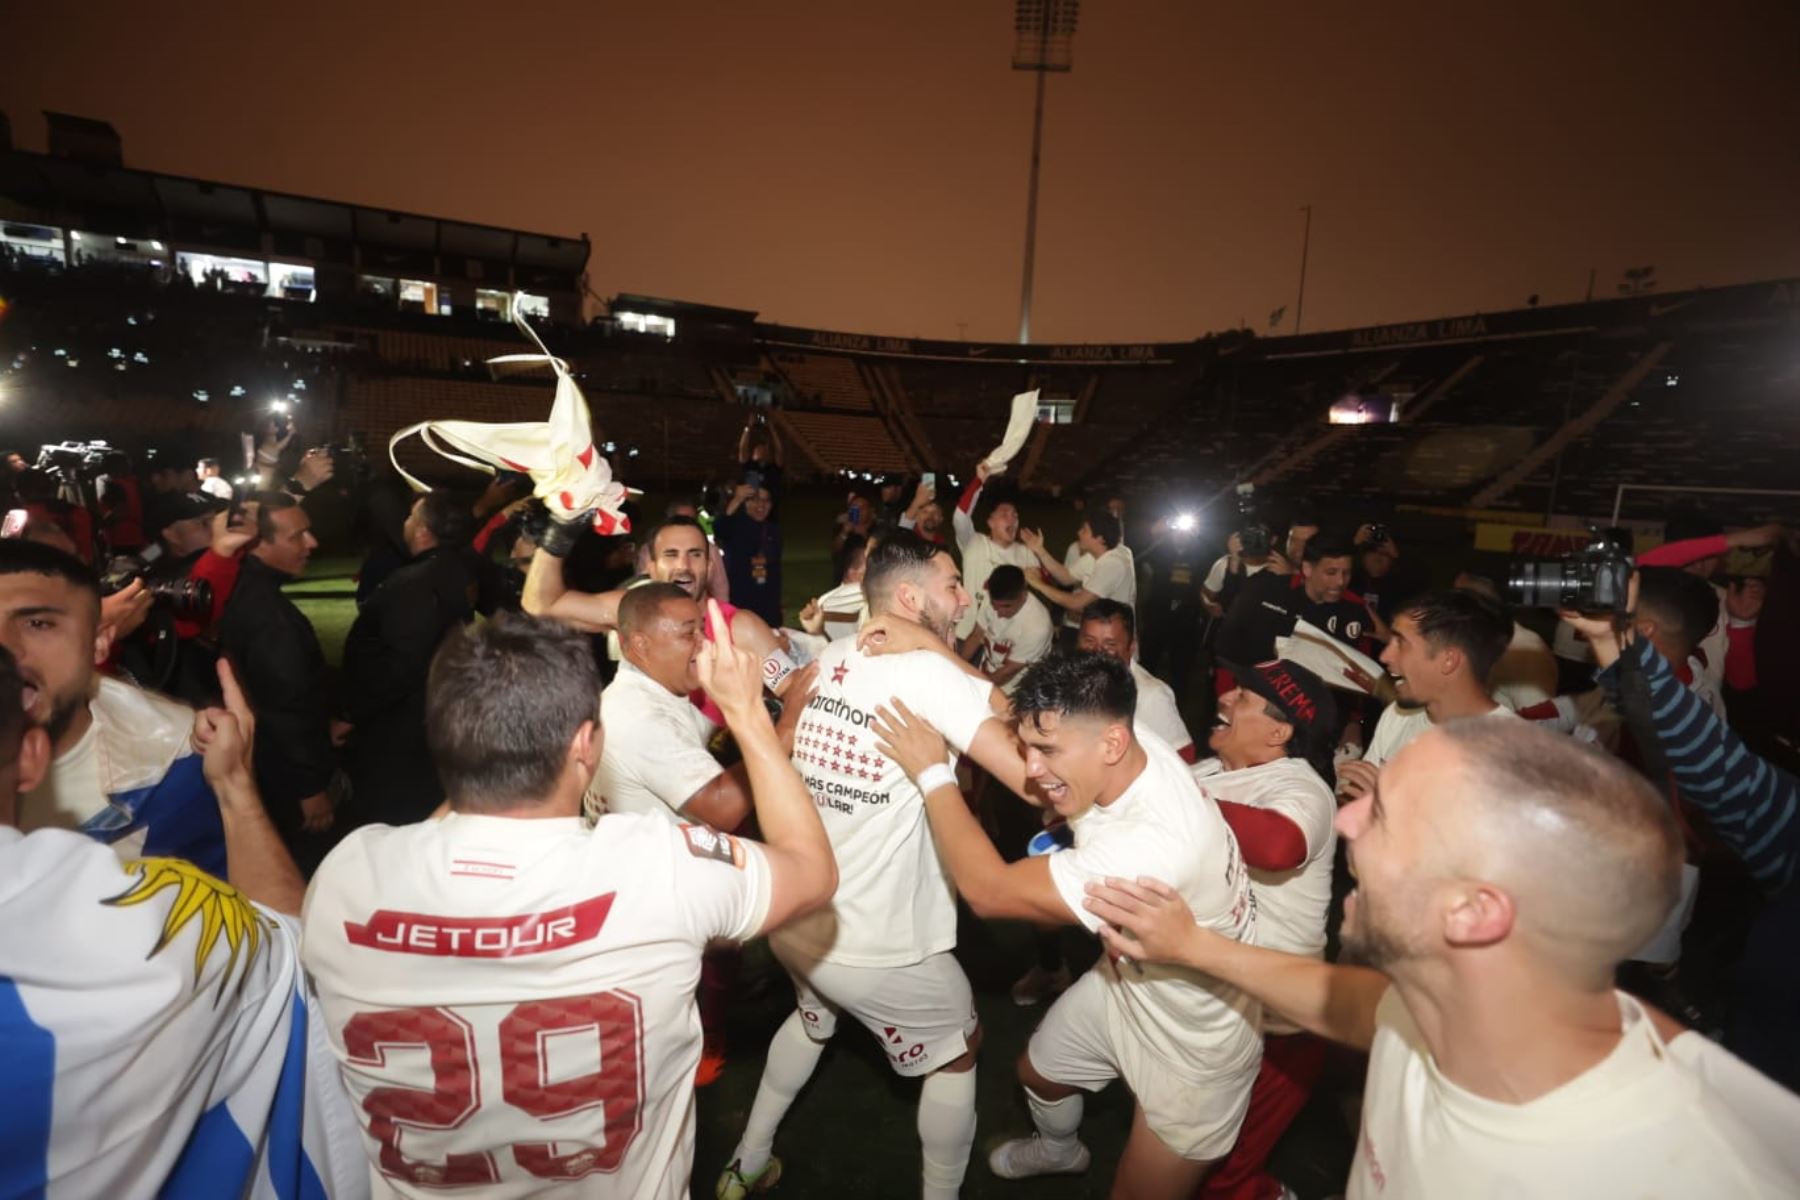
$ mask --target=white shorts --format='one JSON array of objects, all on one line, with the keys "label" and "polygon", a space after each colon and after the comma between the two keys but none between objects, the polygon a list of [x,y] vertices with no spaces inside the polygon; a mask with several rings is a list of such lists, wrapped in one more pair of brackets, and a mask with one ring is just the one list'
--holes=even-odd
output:
[{"label": "white shorts", "polygon": [[1110,1014],[1103,971],[1098,965],[1084,974],[1053,1004],[1028,1043],[1028,1055],[1034,1070],[1050,1081],[1095,1092],[1122,1076],[1144,1114],[1148,1126],[1176,1155],[1194,1162],[1223,1158],[1232,1149],[1245,1116],[1261,1057],[1251,1057],[1247,1068],[1224,1073],[1178,1072],[1119,1027]]},{"label": "white shorts", "polygon": [[923,1076],[963,1056],[978,1023],[969,983],[956,959],[948,952],[936,953],[917,963],[900,967],[854,967],[776,951],[776,955],[793,977],[799,1009],[810,1037],[824,1042],[834,1035],[839,1011],[847,1012],[869,1029],[881,1043],[893,1070],[901,1076]]}]

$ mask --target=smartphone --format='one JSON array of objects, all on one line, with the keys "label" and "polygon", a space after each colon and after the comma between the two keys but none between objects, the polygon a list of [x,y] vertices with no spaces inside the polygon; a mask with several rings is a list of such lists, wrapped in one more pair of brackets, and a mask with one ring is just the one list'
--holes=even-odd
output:
[{"label": "smartphone", "polygon": [[861,517],[861,508],[860,504],[853,504],[849,506],[847,515],[851,525],[856,525],[860,523]]},{"label": "smartphone", "polygon": [[921,480],[923,485],[931,496],[935,499],[936,491],[936,474],[932,472],[926,472],[922,474]]},{"label": "smartphone", "polygon": [[13,539],[22,536],[28,520],[28,511],[19,507],[8,511],[0,525],[0,539]]}]

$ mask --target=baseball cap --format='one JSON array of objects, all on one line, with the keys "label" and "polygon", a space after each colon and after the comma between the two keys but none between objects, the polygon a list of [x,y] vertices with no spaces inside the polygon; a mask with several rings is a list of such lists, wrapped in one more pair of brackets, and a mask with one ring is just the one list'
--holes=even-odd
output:
[{"label": "baseball cap", "polygon": [[1238,685],[1269,702],[1295,731],[1295,746],[1303,757],[1324,775],[1331,762],[1332,748],[1338,725],[1338,713],[1331,689],[1317,674],[1302,665],[1283,659],[1273,659],[1249,668],[1223,663],[1232,673]]},{"label": "baseball cap", "polygon": [[218,512],[229,507],[229,502],[203,493],[171,493],[156,497],[147,505],[145,525],[147,533],[154,538],[170,525],[182,520],[211,517]]}]

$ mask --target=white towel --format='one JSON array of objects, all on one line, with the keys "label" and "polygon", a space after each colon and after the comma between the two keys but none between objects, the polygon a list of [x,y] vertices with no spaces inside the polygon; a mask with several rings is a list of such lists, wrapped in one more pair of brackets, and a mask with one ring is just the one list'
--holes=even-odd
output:
[{"label": "white towel", "polygon": [[1035,389],[1014,396],[1006,432],[999,446],[984,460],[991,476],[1001,474],[1023,446],[1037,417],[1039,391]]}]

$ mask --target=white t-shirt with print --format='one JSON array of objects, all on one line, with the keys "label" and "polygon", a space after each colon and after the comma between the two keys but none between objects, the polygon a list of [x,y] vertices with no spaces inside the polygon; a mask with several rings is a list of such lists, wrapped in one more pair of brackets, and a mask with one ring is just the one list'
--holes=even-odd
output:
[{"label": "white t-shirt with print", "polygon": [[[984,591],[971,608],[978,613],[977,623],[986,636],[985,668],[992,673],[1013,662],[1034,663],[1048,654],[1054,643],[1054,627],[1047,606],[1035,595],[1028,592],[1020,609],[1011,617],[1000,616]],[[1001,688],[1009,697],[1015,689],[1021,676],[1017,673]]]},{"label": "white t-shirt with print", "polygon": [[834,642],[819,655],[816,693],[798,720],[792,760],[812,795],[838,862],[839,886],[830,905],[771,934],[771,942],[796,956],[858,967],[905,966],[954,947],[957,938],[954,894],[932,841],[921,793],[900,767],[880,753],[871,729],[877,706],[890,706],[895,696],[939,731],[957,753],[965,752],[981,725],[994,716],[990,705],[991,685],[962,671],[942,655],[927,651],[869,657],[849,641]]},{"label": "white t-shirt with print", "polygon": [[648,813],[675,822],[682,822],[681,805],[724,770],[706,747],[716,728],[688,698],[672,693],[627,660],[621,662],[616,676],[601,694],[602,757],[583,806],[591,817],[601,811]]},{"label": "white t-shirt with print", "polygon": [[1191,752],[1194,741],[1183,722],[1172,687],[1146,670],[1138,661],[1130,663],[1131,674],[1137,686],[1136,723],[1154,733],[1179,753],[1184,750]]},{"label": "white t-shirt with print", "polygon": [[[1362,760],[1374,766],[1380,766],[1392,758],[1405,746],[1433,727],[1426,707],[1406,707],[1394,702],[1383,710]],[[1517,719],[1517,714],[1502,703],[1482,716]]]},{"label": "white t-shirt with print", "polygon": [[1636,1000],[1617,992],[1624,1037],[1604,1060],[1561,1087],[1524,1105],[1479,1098],[1442,1076],[1397,989],[1390,988],[1379,1004],[1364,1093],[1362,1126],[1347,1192],[1349,1200],[1439,1200],[1443,1197],[1504,1198],[1520,1197],[1745,1198],[1800,1196],[1800,1100],[1697,1033],[1686,1033],[1665,1044]]},{"label": "white t-shirt with print", "polygon": [[[1214,802],[1204,794],[1174,750],[1153,735],[1137,735],[1148,759],[1143,771],[1111,805],[1092,807],[1069,822],[1075,845],[1048,858],[1050,876],[1065,904],[1086,929],[1097,931],[1101,921],[1085,907],[1085,885],[1112,877],[1159,879],[1181,894],[1198,924],[1239,941],[1254,942],[1258,915],[1237,843]],[[1108,1005],[1118,1030],[1128,1033],[1173,1071],[1192,1077],[1240,1069],[1260,1055],[1259,1006],[1246,995],[1213,979],[1177,967],[1120,963],[1115,970],[1103,964],[1093,969],[1106,971]]]},{"label": "white t-shirt with print", "polygon": [[[1216,597],[1222,594],[1229,573],[1230,555],[1222,555],[1213,563],[1203,581],[1203,588]],[[1267,561],[1260,563],[1243,565],[1243,576],[1247,579],[1267,569],[1272,564]]]},{"label": "white t-shirt with print", "polygon": [[381,1107],[375,1095],[419,1095],[403,1119],[380,1121],[363,1112],[365,1148],[384,1193],[428,1200],[454,1186],[485,1199],[556,1194],[677,1200],[688,1195],[693,1153],[693,1082],[703,1039],[694,998],[703,950],[715,938],[743,940],[760,931],[770,904],[770,874],[761,848],[699,825],[676,826],[659,817],[613,813],[586,829],[578,818],[528,819],[458,814],[401,827],[371,826],[354,831],[324,860],[309,889],[303,914],[302,960],[317,987],[334,1051],[353,1102]]}]

